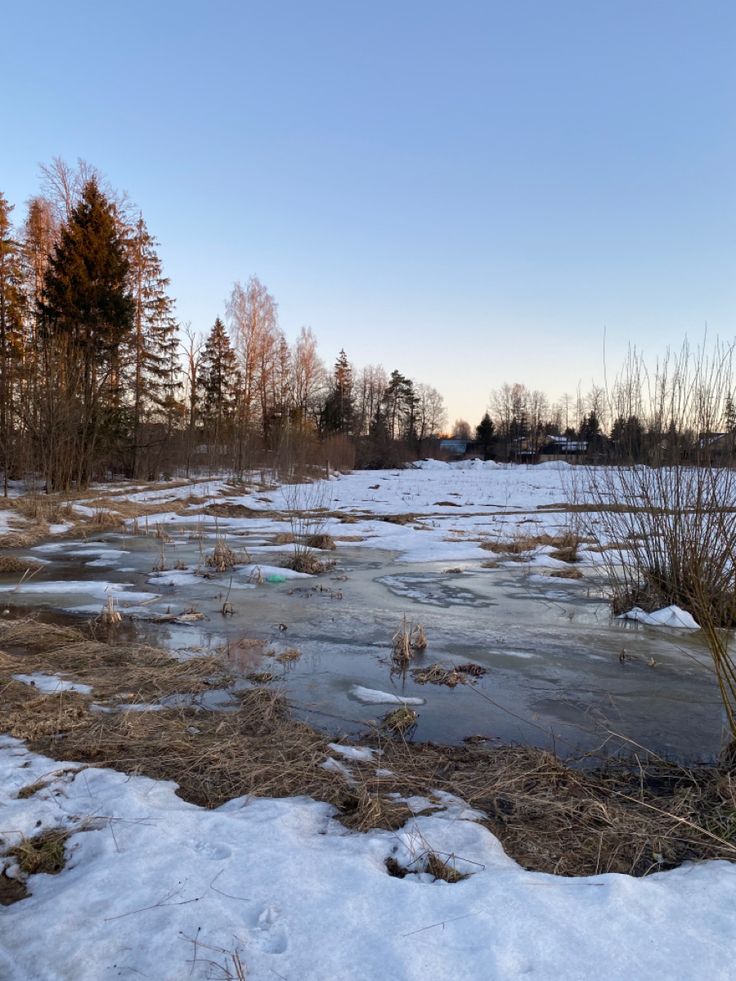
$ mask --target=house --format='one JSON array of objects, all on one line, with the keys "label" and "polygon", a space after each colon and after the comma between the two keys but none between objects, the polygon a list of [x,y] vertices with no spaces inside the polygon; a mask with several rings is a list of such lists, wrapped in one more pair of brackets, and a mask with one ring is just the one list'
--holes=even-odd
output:
[{"label": "house", "polygon": [[439,448],[441,452],[455,458],[461,458],[466,455],[468,448],[469,441],[464,439],[456,439],[441,439],[439,442]]}]

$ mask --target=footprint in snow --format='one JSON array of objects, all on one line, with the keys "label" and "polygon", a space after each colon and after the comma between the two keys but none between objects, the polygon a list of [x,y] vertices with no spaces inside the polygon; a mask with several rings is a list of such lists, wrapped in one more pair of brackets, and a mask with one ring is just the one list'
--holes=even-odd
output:
[{"label": "footprint in snow", "polygon": [[251,931],[251,938],[264,953],[280,954],[285,952],[288,946],[288,940],[286,930],[278,922],[280,914],[276,906],[268,906],[261,911]]},{"label": "footprint in snow", "polygon": [[206,841],[199,841],[194,844],[193,848],[203,858],[214,861],[228,858],[231,854],[231,849],[224,845]]}]

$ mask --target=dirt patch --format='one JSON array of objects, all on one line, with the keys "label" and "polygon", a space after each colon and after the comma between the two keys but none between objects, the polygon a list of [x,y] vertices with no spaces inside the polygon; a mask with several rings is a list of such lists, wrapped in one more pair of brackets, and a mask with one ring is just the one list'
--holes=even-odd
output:
[{"label": "dirt patch", "polygon": [[20,901],[30,895],[25,884],[21,879],[11,878],[4,871],[0,873],[0,906],[8,906]]}]

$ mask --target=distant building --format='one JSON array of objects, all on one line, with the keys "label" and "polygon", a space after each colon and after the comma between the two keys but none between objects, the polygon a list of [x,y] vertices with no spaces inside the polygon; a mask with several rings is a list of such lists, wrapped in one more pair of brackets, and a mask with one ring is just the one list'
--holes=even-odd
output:
[{"label": "distant building", "polygon": [[439,448],[441,452],[457,458],[461,458],[467,453],[469,441],[464,439],[441,439],[439,442]]}]

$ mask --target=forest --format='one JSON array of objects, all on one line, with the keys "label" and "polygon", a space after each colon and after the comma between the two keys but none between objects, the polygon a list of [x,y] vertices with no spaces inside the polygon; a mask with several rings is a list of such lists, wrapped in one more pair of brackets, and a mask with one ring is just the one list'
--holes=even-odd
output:
[{"label": "forest", "polygon": [[27,203],[24,219],[14,224],[14,207],[0,191],[0,469],[8,480],[34,476],[50,491],[86,487],[92,480],[121,476],[152,479],[207,466],[236,472],[265,463],[331,463],[337,466],[389,464],[421,454],[428,440],[437,437],[446,422],[442,396],[432,387],[374,364],[357,372],[341,350],[330,373],[319,358],[315,333],[304,326],[291,344],[279,325],[277,301],[256,275],[233,285],[224,311],[213,311],[212,325],[204,330],[180,323],[154,235],[128,196],[115,191],[95,168],[81,161],[74,167],[57,158],[41,169],[41,191]]},{"label": "forest", "polygon": [[668,355],[650,371],[634,350],[609,389],[597,386],[551,403],[544,392],[508,383],[490,392],[489,409],[475,427],[460,418],[450,428],[442,395],[433,387],[375,363],[356,370],[343,348],[329,371],[319,356],[317,338],[311,327],[302,327],[291,344],[279,323],[277,301],[256,275],[233,284],[223,310],[214,312],[211,325],[180,324],[157,242],[139,209],[84,160],[72,166],[57,158],[41,168],[40,192],[26,203],[23,219],[14,223],[14,207],[0,191],[0,467],[6,494],[9,481],[30,478],[51,492],[85,487],[93,480],[116,478],[156,479],[206,470],[242,473],[254,467],[298,468],[313,464],[343,468],[388,467],[429,455],[442,456],[441,437],[449,435],[469,442],[468,451],[485,458],[534,462],[543,452],[578,456],[590,462],[668,462],[695,457],[732,455],[736,415],[731,390],[730,350],[717,349],[706,359],[686,346],[676,355]]}]

